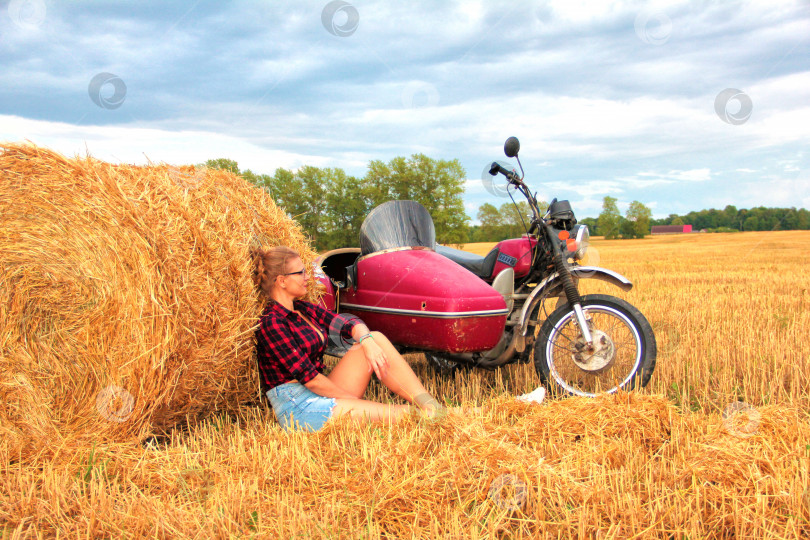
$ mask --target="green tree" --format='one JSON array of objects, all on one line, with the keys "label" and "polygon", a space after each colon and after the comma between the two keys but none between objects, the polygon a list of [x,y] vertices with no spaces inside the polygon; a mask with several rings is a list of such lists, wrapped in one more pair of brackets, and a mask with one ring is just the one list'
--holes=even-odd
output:
[{"label": "green tree", "polygon": [[734,227],[743,232],[744,228],[744,222],[748,215],[748,209],[740,209],[737,214],[736,219],[737,223]]},{"label": "green tree", "polygon": [[[531,210],[527,202],[521,201],[516,204],[510,203],[504,203],[498,208],[489,203],[485,203],[480,206],[476,217],[480,222],[480,232],[476,241],[495,242],[510,238],[517,238],[524,234],[531,219]],[[541,207],[546,203],[540,202]]]},{"label": "green tree", "polygon": [[435,225],[437,241],[441,243],[461,243],[466,239],[468,218],[464,210],[463,200],[465,171],[458,160],[436,160],[422,154],[414,154],[410,158],[396,157],[387,164],[378,160],[371,161],[364,182],[367,187],[372,206],[391,200],[413,200],[419,202],[430,212]]},{"label": "green tree", "polygon": [[739,228],[739,223],[737,217],[738,211],[735,205],[727,205],[723,210],[723,216],[719,225],[732,228]]},{"label": "green tree", "polygon": [[611,239],[615,238],[619,235],[619,231],[621,216],[616,203],[617,199],[606,195],[603,199],[603,210],[598,219],[598,227],[602,235],[607,239]]},{"label": "green tree", "polygon": [[473,225],[468,227],[468,234],[467,241],[472,243],[477,242],[482,242],[484,241],[481,236],[481,229],[480,225]]},{"label": "green tree", "polygon": [[326,197],[326,211],[324,225],[324,249],[333,249],[341,247],[359,247],[359,233],[363,220],[370,210],[369,197],[360,180],[353,176],[347,176],[342,169],[329,169],[329,174]]},{"label": "green tree", "polygon": [[311,166],[305,166],[295,172],[280,168],[276,170],[274,176],[269,180],[271,185],[270,191],[276,203],[292,218],[299,222],[304,230],[309,234],[316,249],[323,249],[327,241],[326,229],[327,225],[326,213],[327,207],[326,194],[330,188],[331,178],[335,173],[336,169],[322,169]]},{"label": "green tree", "polygon": [[[515,204],[511,202],[502,204],[499,210],[503,227],[501,234],[503,236],[499,240],[511,238],[517,238],[526,233],[526,228],[531,224],[531,209],[527,201],[519,201]],[[544,202],[540,201],[537,206],[542,208],[548,205]]]},{"label": "green tree", "polygon": [[681,225],[679,226],[685,225],[684,221],[683,220],[680,216],[678,216],[674,218],[671,223],[673,225]]},{"label": "green tree", "polygon": [[798,214],[795,207],[791,207],[785,211],[784,217],[782,219],[783,228],[786,230],[794,230],[798,229]]},{"label": "green tree", "polygon": [[237,162],[233,160],[225,158],[219,158],[217,159],[210,159],[205,162],[205,166],[209,168],[228,171],[239,176],[240,172]]},{"label": "green tree", "polygon": [[651,210],[639,201],[632,201],[630,204],[626,213],[626,219],[632,223],[632,237],[637,238],[643,238],[650,233],[650,221],[652,214]]},{"label": "green tree", "polygon": [[621,218],[619,229],[620,231],[620,235],[622,239],[631,239],[635,238],[635,229],[634,222],[624,218]]},{"label": "green tree", "polygon": [[476,241],[498,241],[495,239],[499,236],[502,225],[502,221],[500,213],[494,205],[488,203],[484,203],[479,208],[477,214],[477,218],[480,222],[480,239]]},{"label": "green tree", "polygon": [[810,229],[810,211],[802,208],[797,211],[797,229],[806,230]]},{"label": "green tree", "polygon": [[258,175],[249,170],[242,171],[241,176],[258,187],[262,188],[270,193],[274,200],[276,200],[276,196],[274,180],[274,177],[266,174]]},{"label": "green tree", "polygon": [[594,218],[588,217],[583,219],[579,220],[579,223],[588,227],[589,231],[592,236],[596,236],[601,234],[598,229],[598,221]]},{"label": "green tree", "polygon": [[676,219],[681,219],[682,221],[682,218],[676,214],[669,214],[667,218],[664,218],[662,222],[660,223],[656,223],[654,224],[666,225],[670,225],[675,224],[674,221]]}]

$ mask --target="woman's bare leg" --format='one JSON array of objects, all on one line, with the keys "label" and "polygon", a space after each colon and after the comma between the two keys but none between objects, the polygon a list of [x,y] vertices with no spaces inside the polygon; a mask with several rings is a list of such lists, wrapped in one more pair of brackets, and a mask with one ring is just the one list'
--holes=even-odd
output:
[{"label": "woman's bare leg", "polygon": [[385,423],[392,423],[413,411],[411,405],[402,405],[384,404],[360,399],[338,398],[335,406],[332,411],[333,416],[337,416],[348,414],[355,420],[362,423],[365,421],[381,421]]},{"label": "woman's bare leg", "polygon": [[369,384],[373,371],[365,357],[364,351],[361,346],[355,345],[348,351],[343,356],[327,376],[333,382],[338,386],[360,399],[362,398]]},{"label": "woman's bare leg", "polygon": [[[380,379],[385,386],[407,401],[412,402],[418,396],[429,394],[407,362],[384,335],[378,332],[372,332],[373,339],[383,350],[388,361],[388,370]],[[350,349],[327,376],[334,383],[358,398],[362,398],[370,381],[373,371],[365,357],[362,347],[356,346]]]},{"label": "woman's bare leg", "polygon": [[373,339],[383,350],[388,361],[388,369],[386,374],[380,379],[383,384],[399,396],[411,402],[418,396],[426,395],[430,396],[408,363],[399,353],[390,341],[381,332],[372,332]]},{"label": "woman's bare leg", "polygon": [[[413,406],[384,404],[360,399],[366,390],[373,372],[365,356],[363,349],[358,346],[349,350],[330,373],[327,377],[337,385],[358,397],[358,399],[337,399],[333,414],[338,415],[350,412],[353,418],[392,422],[411,411]],[[426,390],[407,362],[384,335],[378,332],[372,332],[373,339],[383,350],[388,361],[388,369],[380,380],[385,386],[404,399],[420,408],[425,410],[430,416],[440,405]]]}]

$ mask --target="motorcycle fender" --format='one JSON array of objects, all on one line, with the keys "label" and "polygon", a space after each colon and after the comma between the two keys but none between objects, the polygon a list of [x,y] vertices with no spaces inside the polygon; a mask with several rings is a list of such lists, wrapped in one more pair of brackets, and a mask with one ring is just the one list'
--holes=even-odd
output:
[{"label": "motorcycle fender", "polygon": [[[569,268],[573,277],[581,279],[596,279],[610,283],[620,288],[625,291],[631,290],[633,286],[632,282],[620,274],[616,272],[599,267],[585,266]],[[547,291],[561,285],[559,278],[559,274],[555,272],[547,277],[534,288],[524,304],[520,317],[520,331],[518,334],[520,341],[526,336],[529,320],[529,316],[539,298]],[[521,351],[522,342],[517,346]]]}]

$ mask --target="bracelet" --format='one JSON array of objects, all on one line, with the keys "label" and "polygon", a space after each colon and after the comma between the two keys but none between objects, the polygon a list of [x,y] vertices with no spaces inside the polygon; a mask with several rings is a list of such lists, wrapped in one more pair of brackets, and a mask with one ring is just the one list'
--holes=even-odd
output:
[{"label": "bracelet", "polygon": [[358,343],[362,343],[363,340],[367,338],[372,338],[373,340],[373,337],[371,333],[367,333],[369,334],[364,335],[359,338]]}]

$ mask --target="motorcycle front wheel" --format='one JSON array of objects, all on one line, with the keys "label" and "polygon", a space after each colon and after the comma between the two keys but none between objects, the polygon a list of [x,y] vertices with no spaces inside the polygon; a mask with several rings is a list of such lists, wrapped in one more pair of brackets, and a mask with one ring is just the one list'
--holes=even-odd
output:
[{"label": "motorcycle front wheel", "polygon": [[639,310],[624,300],[609,295],[593,294],[582,296],[582,306],[593,339],[594,349],[589,349],[581,334],[573,308],[567,303],[560,305],[544,322],[534,344],[534,361],[536,369],[553,393],[565,392],[575,395],[593,397],[600,394],[616,392],[620,388],[630,391],[638,382],[642,388],[649,382],[656,363],[656,344],[653,331],[648,321]]}]

